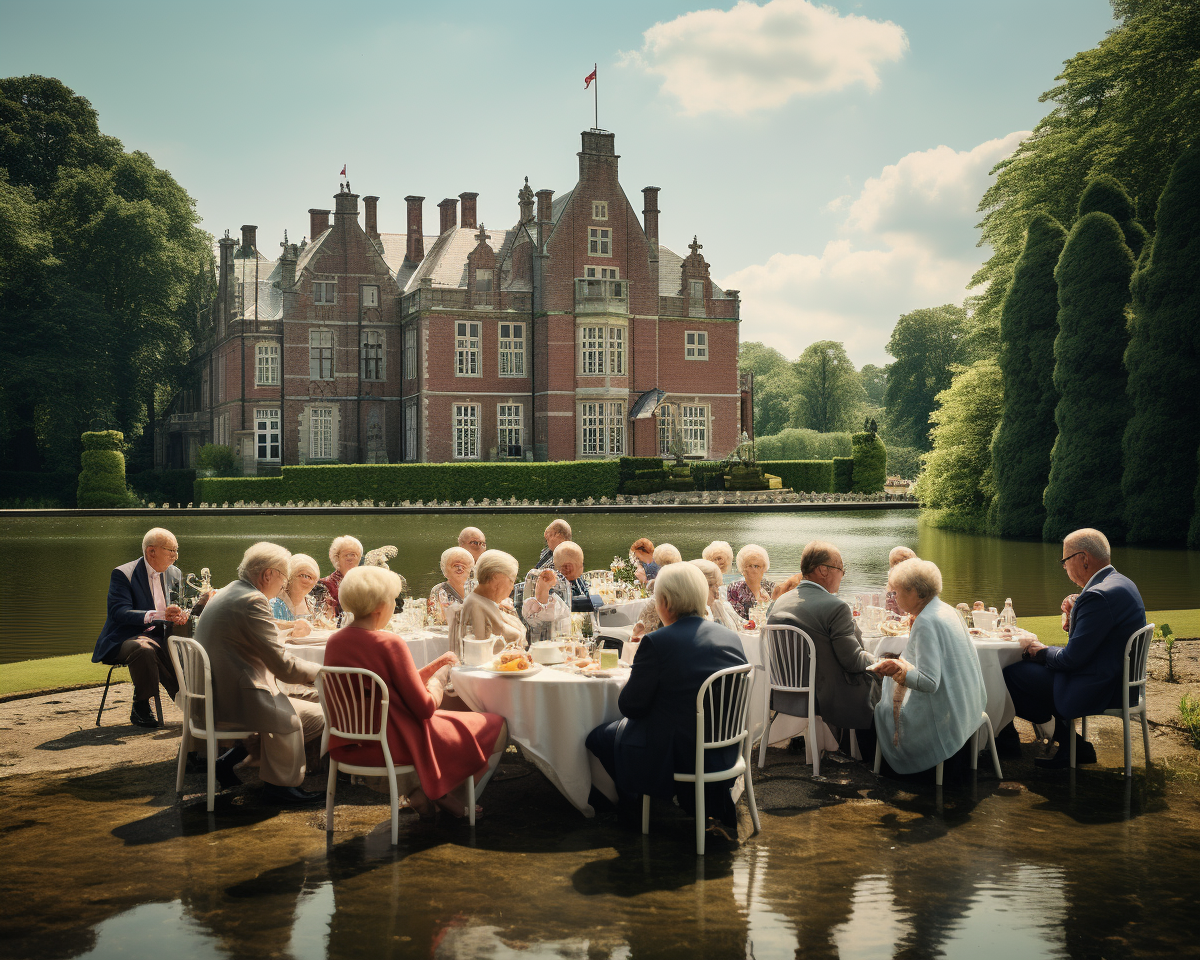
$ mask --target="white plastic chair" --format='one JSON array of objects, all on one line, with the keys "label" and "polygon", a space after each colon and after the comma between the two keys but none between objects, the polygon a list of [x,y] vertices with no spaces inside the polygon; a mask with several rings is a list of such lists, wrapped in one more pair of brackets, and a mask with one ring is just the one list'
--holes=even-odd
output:
[{"label": "white plastic chair", "polygon": [[[1106,709],[1102,715],[1120,717],[1123,723],[1124,743],[1125,775],[1128,779],[1132,773],[1131,718],[1135,714],[1140,717],[1142,729],[1145,761],[1148,767],[1151,759],[1150,744],[1146,711],[1146,678],[1148,654],[1156,624],[1150,623],[1131,635],[1126,645],[1123,667],[1122,688],[1123,694],[1122,707]],[[1076,736],[1073,722],[1070,723],[1070,767],[1076,768]],[[1130,706],[1131,696],[1136,688],[1140,688],[1139,703],[1135,706]],[[1086,740],[1087,716],[1081,718],[1081,737]]]},{"label": "white plastic chair", "polygon": [[[387,739],[387,728],[390,693],[382,678],[368,669],[345,667],[322,667],[316,679],[319,700],[325,720],[325,729],[322,740],[322,753],[327,752],[330,735],[346,740],[379,742],[384,760],[384,766],[366,766],[338,762],[330,753],[327,789],[326,831],[333,832],[335,796],[339,769],[358,776],[387,776],[389,784],[391,819],[391,841],[394,846],[398,842],[399,808],[397,773],[416,773],[413,765],[394,766]],[[475,797],[474,780],[473,776],[467,778],[469,822],[475,826]]]},{"label": "white plastic chair", "polygon": [[764,627],[762,647],[768,684],[768,688],[764,697],[764,726],[760,743],[758,767],[764,769],[771,724],[771,701],[773,691],[808,695],[807,736],[812,739],[813,747],[812,752],[813,776],[819,776],[820,750],[816,739],[818,720],[815,707],[815,668],[816,654],[815,643],[807,633],[798,628],[785,625],[769,625]]},{"label": "white plastic chair", "polygon": [[[986,727],[988,736],[988,744],[997,778],[1003,781],[1003,776],[994,737],[994,730],[989,716],[985,710],[982,714],[981,723],[971,735],[971,770],[977,770],[979,749],[978,742],[979,732]],[[873,771],[877,776],[880,772],[882,755],[881,742],[877,739]],[[944,762],[939,762],[935,770],[935,782],[937,786],[942,786],[943,782]]]},{"label": "white plastic chair", "polygon": [[[717,671],[708,678],[698,692],[696,699],[695,767],[693,773],[674,773],[675,781],[695,783],[695,807],[697,856],[705,853],[706,825],[704,786],[709,782],[730,780],[744,775],[745,793],[756,833],[760,827],[750,771],[749,707],[753,680],[753,664],[745,664]],[[726,770],[706,772],[704,760],[706,751],[724,748],[741,743],[737,762]],[[642,833],[649,834],[650,797],[643,794]]]},{"label": "white plastic chair", "polygon": [[[255,731],[218,730],[214,722],[211,671],[208,655],[199,643],[190,638],[171,636],[168,640],[170,656],[178,679],[183,719],[177,766],[176,793],[182,793],[186,766],[186,759],[193,740],[206,742],[207,790],[207,812],[214,811],[216,778],[215,767],[218,751],[218,740],[241,740],[254,735]],[[195,716],[202,709],[204,721],[202,726],[196,723]]]}]

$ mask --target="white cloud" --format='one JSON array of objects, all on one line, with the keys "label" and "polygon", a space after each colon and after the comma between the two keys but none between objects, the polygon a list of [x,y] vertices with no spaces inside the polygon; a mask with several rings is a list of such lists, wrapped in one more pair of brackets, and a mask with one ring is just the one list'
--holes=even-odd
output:
[{"label": "white cloud", "polygon": [[968,280],[990,252],[976,246],[977,202],[989,183],[989,172],[997,161],[1012,153],[1029,132],[1016,132],[958,153],[945,145],[907,155],[866,182],[849,207],[838,237],[829,241],[819,255],[776,253],[763,264],[748,266],[722,279],[720,285],[742,291],[742,339],[764,341],[794,359],[809,343],[823,339],[843,341],[856,364],[889,362],[884,348],[897,318],[908,310],[964,300]]},{"label": "white cloud", "polygon": [[880,85],[878,66],[901,58],[909,46],[904,29],[889,21],[878,21],[857,15],[842,16],[831,7],[818,6],[807,0],[770,0],[762,6],[743,0],[728,11],[714,9],[693,11],[644,31],[642,50],[623,54],[623,63],[640,67],[662,78],[662,89],[678,99],[686,115],[714,112],[740,115],[780,107],[794,97],[825,93],[860,84],[872,91]]}]

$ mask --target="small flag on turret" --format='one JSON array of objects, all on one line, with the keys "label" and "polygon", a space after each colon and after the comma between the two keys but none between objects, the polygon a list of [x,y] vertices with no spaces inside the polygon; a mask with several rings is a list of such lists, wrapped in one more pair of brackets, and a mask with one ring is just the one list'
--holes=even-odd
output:
[{"label": "small flag on turret", "polygon": [[593,69],[591,73],[585,77],[585,90],[589,88],[591,83],[596,80],[597,74],[597,70]]},{"label": "small flag on turret", "polygon": [[346,165],[344,165],[340,173],[340,176],[345,176],[346,174]]}]

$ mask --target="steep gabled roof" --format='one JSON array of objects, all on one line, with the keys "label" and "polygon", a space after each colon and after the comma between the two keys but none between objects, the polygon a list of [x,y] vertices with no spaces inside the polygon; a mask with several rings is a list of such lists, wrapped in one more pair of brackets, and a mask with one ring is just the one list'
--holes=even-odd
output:
[{"label": "steep gabled roof", "polygon": [[[405,292],[416,288],[425,277],[431,278],[435,287],[463,288],[467,286],[467,258],[477,245],[478,228],[455,227],[434,240],[431,245],[427,245],[425,257],[402,286]],[[511,244],[512,238],[516,231],[486,228],[488,242],[495,251]]]},{"label": "steep gabled roof", "polygon": [[[683,258],[668,248],[659,244],[659,295],[676,297],[682,295],[682,270]],[[712,286],[713,299],[726,299],[726,293],[713,281]]]}]

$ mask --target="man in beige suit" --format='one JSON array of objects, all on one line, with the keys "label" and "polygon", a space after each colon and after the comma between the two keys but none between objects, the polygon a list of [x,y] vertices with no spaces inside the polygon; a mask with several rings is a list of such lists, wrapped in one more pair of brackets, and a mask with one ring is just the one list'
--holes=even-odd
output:
[{"label": "man in beige suit", "polygon": [[[211,663],[215,721],[229,729],[258,730],[261,740],[261,766],[259,771],[267,799],[286,804],[303,804],[323,800],[325,794],[300,790],[305,774],[305,743],[321,735],[324,721],[318,703],[290,698],[280,691],[278,683],[311,684],[320,667],[288,655],[282,647],[269,604],[286,583],[290,552],[272,543],[258,543],[248,548],[238,569],[238,579],[219,590],[206,607],[196,626],[195,640],[205,648]],[[240,783],[231,768],[248,754],[240,743],[219,759],[216,772],[223,787]]]}]

